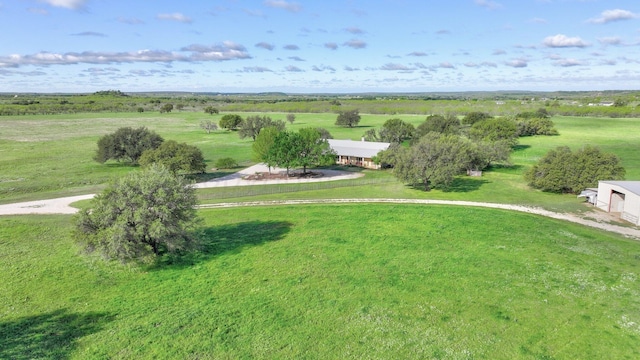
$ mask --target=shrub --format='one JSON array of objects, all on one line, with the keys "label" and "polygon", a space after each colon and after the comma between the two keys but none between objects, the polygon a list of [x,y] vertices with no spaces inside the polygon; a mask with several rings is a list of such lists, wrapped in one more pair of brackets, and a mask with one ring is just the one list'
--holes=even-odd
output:
[{"label": "shrub", "polygon": [[224,157],[226,158],[221,158],[216,161],[215,166],[215,167],[223,169],[229,169],[237,167],[238,165],[237,161],[235,159],[228,157]]}]

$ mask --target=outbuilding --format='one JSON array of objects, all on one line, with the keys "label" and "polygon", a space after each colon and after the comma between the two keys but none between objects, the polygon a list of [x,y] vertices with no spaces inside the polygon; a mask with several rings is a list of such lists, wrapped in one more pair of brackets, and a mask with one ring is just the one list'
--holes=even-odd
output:
[{"label": "outbuilding", "polygon": [[620,218],[640,227],[640,181],[599,181],[598,188],[597,203],[596,207],[608,212],[619,214]]},{"label": "outbuilding", "polygon": [[379,169],[380,165],[375,163],[373,159],[380,151],[387,150],[391,143],[362,141],[344,140],[328,139],[329,146],[337,154],[336,161],[337,164],[358,166],[373,169]]}]

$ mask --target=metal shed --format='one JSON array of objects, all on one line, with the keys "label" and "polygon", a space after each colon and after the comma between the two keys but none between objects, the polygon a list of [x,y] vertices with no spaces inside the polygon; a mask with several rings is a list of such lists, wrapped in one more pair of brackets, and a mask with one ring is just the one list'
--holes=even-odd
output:
[{"label": "metal shed", "polygon": [[619,214],[620,218],[635,225],[640,225],[640,181],[599,181],[598,188],[597,202],[596,206],[605,211]]}]

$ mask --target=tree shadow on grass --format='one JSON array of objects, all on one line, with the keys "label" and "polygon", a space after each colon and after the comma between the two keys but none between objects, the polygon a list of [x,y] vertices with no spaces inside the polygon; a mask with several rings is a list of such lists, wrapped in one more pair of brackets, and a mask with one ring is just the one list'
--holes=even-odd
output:
[{"label": "tree shadow on grass", "polygon": [[531,147],[530,145],[516,144],[518,145],[514,145],[512,148],[514,152],[525,150]]},{"label": "tree shadow on grass", "polygon": [[242,169],[242,167],[237,167],[236,170],[232,169],[228,169],[224,171],[218,171],[196,174],[191,174],[184,176],[189,180],[191,180],[197,183],[204,182],[220,178],[229,175],[233,174]]},{"label": "tree shadow on grass", "polygon": [[228,253],[236,254],[248,247],[282,239],[290,231],[293,224],[285,221],[251,221],[239,223],[217,226],[204,229],[200,235],[201,241],[200,249],[194,252],[177,255],[165,255],[149,270],[160,270],[169,266],[173,268],[188,267],[220,255]]},{"label": "tree shadow on grass", "polygon": [[65,309],[60,309],[55,311],[40,315],[25,317],[18,319],[4,322],[0,322],[0,359],[63,359],[68,358],[76,345],[76,341],[84,336],[101,331],[105,324],[113,320],[114,316],[106,313],[70,313]]},{"label": "tree shadow on grass", "polygon": [[[455,178],[451,184],[447,187],[437,186],[433,188],[443,191],[451,193],[456,192],[464,193],[465,192],[470,192],[479,190],[481,186],[490,182],[482,178],[476,177],[468,177],[459,177]],[[407,186],[415,190],[420,190],[425,191],[425,187],[424,184],[409,184]]]},{"label": "tree shadow on grass", "polygon": [[461,177],[455,178],[449,187],[442,189],[444,193],[445,192],[458,192],[463,193],[475,191],[479,190],[481,186],[489,182],[488,180],[482,179],[478,177],[470,177]]}]

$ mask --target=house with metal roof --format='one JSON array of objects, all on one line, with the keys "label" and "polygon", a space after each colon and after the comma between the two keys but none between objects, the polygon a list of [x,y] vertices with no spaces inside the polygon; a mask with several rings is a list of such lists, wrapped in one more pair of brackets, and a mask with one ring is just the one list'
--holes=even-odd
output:
[{"label": "house with metal roof", "polygon": [[640,227],[640,181],[599,181],[597,198],[596,203],[597,207],[605,211],[619,214],[620,218]]},{"label": "house with metal roof", "polygon": [[387,150],[391,143],[346,140],[327,139],[329,146],[337,154],[336,159],[336,164],[358,166],[373,169],[379,169],[380,165],[374,163],[373,159],[380,151]]}]

